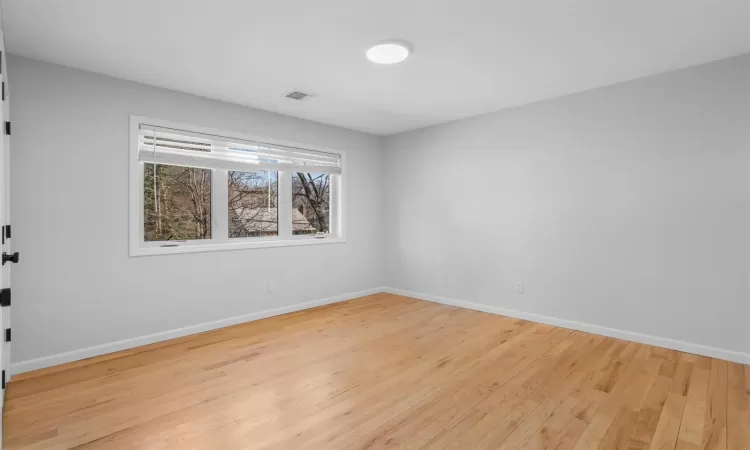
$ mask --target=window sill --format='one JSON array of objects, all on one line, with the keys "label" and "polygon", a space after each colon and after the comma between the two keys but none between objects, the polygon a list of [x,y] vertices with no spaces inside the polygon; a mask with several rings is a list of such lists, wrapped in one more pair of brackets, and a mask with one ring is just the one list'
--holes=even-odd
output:
[{"label": "window sill", "polygon": [[318,245],[346,243],[346,239],[340,238],[327,237],[325,238],[300,238],[284,240],[246,241],[235,243],[209,244],[191,244],[172,247],[131,247],[130,252],[131,257],[175,254],[220,251],[226,251],[248,249]]}]

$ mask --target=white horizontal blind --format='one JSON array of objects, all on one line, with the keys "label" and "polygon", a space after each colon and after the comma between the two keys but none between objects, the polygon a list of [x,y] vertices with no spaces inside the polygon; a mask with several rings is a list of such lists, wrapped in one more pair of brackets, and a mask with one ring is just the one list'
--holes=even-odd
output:
[{"label": "white horizontal blind", "polygon": [[341,174],[340,155],[323,152],[212,135],[149,125],[140,124],[138,135],[138,159],[142,162],[175,165],[201,168],[251,172],[259,170],[285,170],[316,173]]}]

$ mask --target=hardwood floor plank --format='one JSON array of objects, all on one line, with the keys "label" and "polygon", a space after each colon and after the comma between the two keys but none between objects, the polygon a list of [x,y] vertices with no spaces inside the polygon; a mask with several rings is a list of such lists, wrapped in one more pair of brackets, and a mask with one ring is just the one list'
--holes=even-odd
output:
[{"label": "hardwood floor plank", "polygon": [[685,403],[685,397],[673,393],[669,393],[667,398],[649,448],[649,450],[672,450],[675,448]]},{"label": "hardwood floor plank", "polygon": [[679,433],[676,449],[683,450],[687,450],[699,448],[704,439],[704,434],[705,422],[707,414],[707,400],[709,391],[710,359],[701,357],[696,362],[693,372],[689,389],[687,393],[686,401]]},{"label": "hardwood floor plank", "polygon": [[[656,426],[649,446],[649,450],[674,450],[680,429],[687,393],[689,389],[691,374],[692,376],[693,363],[690,358],[684,358],[682,354],[676,353],[673,370],[669,369],[672,375],[668,392],[660,412]],[[663,366],[660,374],[664,373]]]},{"label": "hardwood floor plank", "polygon": [[728,363],[728,367],[727,424],[727,447],[731,450],[750,450],[750,366],[745,366],[735,363]]},{"label": "hardwood floor plank", "polygon": [[[639,414],[648,409],[649,402],[655,405],[660,402],[659,397],[666,393],[669,383],[659,383],[662,378],[658,376],[661,363],[650,358],[643,366],[637,377],[633,379],[633,386],[617,393],[627,398],[620,402],[620,407],[617,411],[599,447],[603,450],[610,450],[629,448],[643,448],[642,443],[633,439],[637,429]],[[636,364],[642,363],[639,359]],[[644,352],[643,357],[648,357]]]},{"label": "hardwood floor plank", "polygon": [[671,379],[658,374],[645,400],[636,413],[634,424],[618,448],[626,448],[630,450],[648,450],[657,427],[661,413],[664,407],[671,383]]},{"label": "hardwood floor plank", "polygon": [[708,405],[704,425],[704,435],[700,446],[704,450],[727,450],[727,397],[728,393],[727,386],[728,377],[726,361],[713,359],[711,362],[711,368],[709,377],[708,396]]},{"label": "hardwood floor plank", "polygon": [[[541,450],[553,448],[563,439],[565,430],[572,421],[577,420],[572,413],[582,400],[582,398],[574,394],[580,393],[580,388],[576,388],[576,392],[572,393],[562,402],[558,406],[542,424],[540,428],[528,439],[524,445],[525,449],[530,450]],[[584,428],[588,425],[584,423]]]},{"label": "hardwood floor plank", "polygon": [[750,450],[748,398],[750,378],[747,366],[520,320],[387,294],[375,295],[168,341],[17,376],[6,388],[3,443],[6,449],[152,450],[213,449],[401,449],[436,448],[526,450],[616,449],[685,450]]},{"label": "hardwood floor plank", "polygon": [[585,450],[602,448],[606,438],[609,445],[620,441],[621,431],[617,426],[629,427],[634,417],[633,411],[642,403],[661,366],[661,362],[655,359],[647,359],[648,352],[640,351],[644,348],[640,345],[636,348],[628,351],[628,355],[635,354],[620,379],[595,414],[588,427],[581,436],[573,449],[578,450]]}]

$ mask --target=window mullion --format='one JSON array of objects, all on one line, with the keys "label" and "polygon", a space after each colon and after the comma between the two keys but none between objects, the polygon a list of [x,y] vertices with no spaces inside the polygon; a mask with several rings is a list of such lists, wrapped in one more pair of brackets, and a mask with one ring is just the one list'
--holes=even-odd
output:
[{"label": "window mullion", "polygon": [[331,235],[338,237],[342,237],[342,229],[341,206],[342,202],[341,195],[341,175],[336,175],[334,174],[330,176],[330,193],[329,226]]},{"label": "window mullion", "polygon": [[292,235],[292,174],[288,171],[279,171],[279,210],[278,224],[279,228],[279,239],[291,239]]},{"label": "window mullion", "polygon": [[228,172],[225,170],[218,170],[216,169],[212,171],[212,202],[211,206],[212,222],[212,240],[218,243],[224,243],[228,242],[228,205],[229,201],[228,196]]}]

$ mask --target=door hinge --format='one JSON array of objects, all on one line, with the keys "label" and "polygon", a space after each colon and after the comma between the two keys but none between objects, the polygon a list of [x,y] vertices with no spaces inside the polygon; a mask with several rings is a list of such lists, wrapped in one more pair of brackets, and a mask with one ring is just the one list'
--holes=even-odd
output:
[{"label": "door hinge", "polygon": [[11,123],[8,121],[6,121],[5,124],[5,134],[7,135],[11,135]]},{"label": "door hinge", "polygon": [[5,265],[6,262],[18,263],[19,261],[19,252],[15,252],[11,254],[4,252],[3,251],[2,256],[2,265]]},{"label": "door hinge", "polygon": [[2,99],[4,102],[5,98],[5,84],[6,83],[2,82]]},{"label": "door hinge", "polygon": [[9,288],[2,288],[4,289],[0,289],[0,307],[10,306],[11,304],[11,289]]},{"label": "door hinge", "polygon": [[1,374],[2,380],[2,389],[5,389],[6,387],[6,379],[5,370],[2,370],[2,376]]},{"label": "door hinge", "polygon": [[7,342],[11,342],[11,328],[9,328],[5,330],[5,341]]}]

